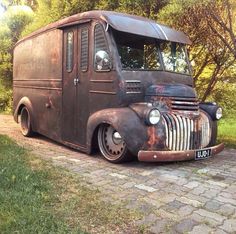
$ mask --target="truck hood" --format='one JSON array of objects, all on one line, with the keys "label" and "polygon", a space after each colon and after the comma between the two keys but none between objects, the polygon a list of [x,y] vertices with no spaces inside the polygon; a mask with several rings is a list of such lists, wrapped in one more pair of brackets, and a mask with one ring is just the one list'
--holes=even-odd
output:
[{"label": "truck hood", "polygon": [[169,97],[174,97],[193,98],[197,98],[196,92],[192,87],[182,84],[159,84],[157,85],[152,85],[147,88],[145,92],[145,96],[152,96]]}]

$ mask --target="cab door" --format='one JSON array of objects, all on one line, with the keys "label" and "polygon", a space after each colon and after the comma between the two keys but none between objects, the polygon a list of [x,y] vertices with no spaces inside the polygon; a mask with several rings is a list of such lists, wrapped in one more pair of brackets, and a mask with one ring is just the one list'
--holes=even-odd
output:
[{"label": "cab door", "polygon": [[67,28],[63,32],[64,43],[63,44],[63,83],[62,106],[62,139],[67,142],[78,145],[82,148],[86,148],[86,130],[89,113],[88,83],[88,79],[87,75],[89,54],[88,48],[88,44],[89,24],[83,24]]}]

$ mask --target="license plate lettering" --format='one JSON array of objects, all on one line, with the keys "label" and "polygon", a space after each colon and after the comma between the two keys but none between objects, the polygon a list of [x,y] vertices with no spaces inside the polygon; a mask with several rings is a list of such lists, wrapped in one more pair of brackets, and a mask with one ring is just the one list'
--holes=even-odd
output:
[{"label": "license plate lettering", "polygon": [[202,150],[197,150],[195,154],[195,158],[196,160],[209,158],[211,155],[211,149],[206,149]]}]

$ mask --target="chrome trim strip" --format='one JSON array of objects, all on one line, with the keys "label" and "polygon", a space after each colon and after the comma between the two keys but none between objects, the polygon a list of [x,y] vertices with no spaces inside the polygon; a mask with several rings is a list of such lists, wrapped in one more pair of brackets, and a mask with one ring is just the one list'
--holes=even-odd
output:
[{"label": "chrome trim strip", "polygon": [[114,81],[112,80],[90,80],[90,82],[99,83],[114,83]]},{"label": "chrome trim strip", "polygon": [[100,91],[92,90],[88,91],[91,93],[100,94],[105,94],[116,95],[116,92]]}]

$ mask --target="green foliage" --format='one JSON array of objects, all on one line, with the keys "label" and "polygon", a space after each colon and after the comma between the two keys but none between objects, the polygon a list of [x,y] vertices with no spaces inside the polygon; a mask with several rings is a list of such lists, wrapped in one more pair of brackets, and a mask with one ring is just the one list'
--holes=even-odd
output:
[{"label": "green foliage", "polygon": [[25,26],[32,22],[33,18],[33,12],[31,8],[27,6],[10,6],[6,12],[4,17],[4,21],[5,23],[8,27],[11,33],[10,38],[11,36],[12,44],[15,44],[19,39],[23,30],[24,30]]},{"label": "green foliage", "polygon": [[107,10],[114,11],[118,9],[120,7],[121,3],[120,2],[122,1],[116,0],[101,0],[97,2],[96,9]]},{"label": "green foliage", "polygon": [[9,28],[6,24],[0,23],[0,46],[1,44],[0,51],[0,78],[1,86],[5,85],[8,88],[10,86],[12,77],[12,66],[11,59],[12,61],[12,56],[10,53],[10,51],[12,47],[12,42],[10,38],[11,33]]},{"label": "green foliage", "polygon": [[26,28],[23,34],[24,35],[26,35],[35,30],[50,23],[74,14],[94,9],[96,1],[78,0],[50,0],[52,1],[44,0],[38,0],[38,5],[33,22],[29,25]]},{"label": "green foliage", "polygon": [[193,43],[189,48],[191,61],[193,64],[193,74],[195,85],[201,100],[212,100],[220,103],[225,109],[227,114],[236,110],[235,100],[232,100],[235,94],[235,86],[232,85],[235,81],[236,70],[235,65],[235,57],[233,50],[234,41],[232,41],[232,37],[235,33],[236,23],[234,19],[235,15],[235,9],[232,10],[233,5],[235,8],[235,3],[230,0],[221,0],[213,1],[209,0],[205,1],[197,0],[171,0],[169,4],[160,11],[159,18],[162,22],[184,32],[189,36]]},{"label": "green foliage", "polygon": [[236,113],[235,111],[234,116],[223,118],[223,119],[219,121],[218,128],[218,141],[221,142],[225,143],[226,146],[232,148],[236,148],[236,121],[235,117]]},{"label": "green foliage", "polygon": [[114,0],[107,0],[109,1],[101,0],[90,1],[84,0],[50,0],[52,1],[44,0],[38,0],[38,5],[33,23],[28,26],[25,30],[23,34],[26,35],[35,30],[50,23],[74,14],[91,10],[97,9],[106,10],[110,10],[133,14],[140,15],[155,19],[157,18],[157,13],[162,7],[166,5],[168,1],[166,0],[157,1],[153,0],[140,0],[136,1],[132,0],[120,0],[122,1]]},{"label": "green foliage", "polygon": [[97,5],[98,10],[99,9],[106,10],[112,10],[131,14],[138,15],[154,19],[157,19],[157,15],[160,9],[165,6],[168,2],[167,0],[162,0],[158,1],[152,0],[135,0],[137,1],[131,0],[123,0],[119,1],[115,0],[116,1],[108,0],[110,1],[100,0]]},{"label": "green foliage", "polygon": [[[1,1],[1,5],[5,6],[6,10],[4,14],[0,17],[0,73],[0,111],[10,112],[12,100],[12,92],[11,88],[12,82],[12,74],[13,52],[14,44],[18,41],[25,26],[31,22],[33,18],[33,13],[31,9],[27,6],[11,6],[11,3],[8,1]],[[11,2],[15,3],[14,1]]]},{"label": "green foliage", "polygon": [[223,114],[228,118],[235,118],[236,114],[236,101],[235,97],[236,91],[236,85],[235,83],[223,82],[219,82],[214,89],[208,99],[208,100],[217,102],[219,105],[223,107]]},{"label": "green foliage", "polygon": [[0,84],[0,112],[9,113],[11,113],[12,107],[12,89],[6,89],[5,87],[1,85],[1,82]]}]

